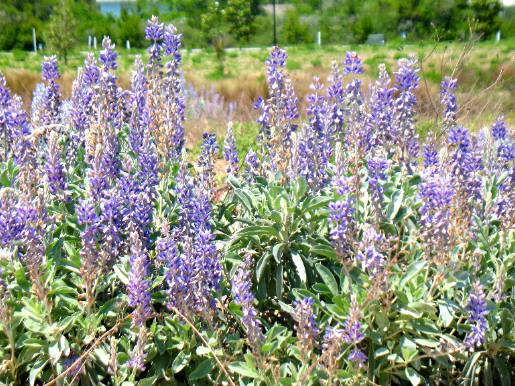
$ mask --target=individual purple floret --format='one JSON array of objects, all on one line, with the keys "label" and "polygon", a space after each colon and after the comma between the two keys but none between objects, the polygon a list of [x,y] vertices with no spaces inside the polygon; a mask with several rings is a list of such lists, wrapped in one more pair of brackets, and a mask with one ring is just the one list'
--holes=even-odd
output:
[{"label": "individual purple floret", "polygon": [[467,335],[464,341],[464,345],[471,351],[473,351],[484,343],[485,339],[485,334],[488,328],[488,323],[486,317],[488,313],[487,309],[487,305],[482,285],[477,281],[473,283],[472,290],[470,294],[467,309],[469,313],[469,318],[467,323],[471,326],[471,330]]},{"label": "individual purple floret", "polygon": [[257,316],[257,311],[254,306],[255,298],[252,292],[251,266],[252,266],[251,256],[247,255],[245,259],[238,269],[231,282],[232,286],[231,291],[233,295],[235,303],[241,306],[243,314],[242,323],[246,329],[247,337],[249,345],[255,354],[260,353],[260,347],[264,339],[261,323]]},{"label": "individual purple floret", "polygon": [[357,55],[356,52],[346,52],[346,55],[343,63],[344,67],[343,75],[354,74],[361,74],[364,72],[361,61]]},{"label": "individual purple floret", "polygon": [[352,362],[359,367],[363,367],[367,360],[367,357],[360,349],[356,348],[352,350],[347,359]]},{"label": "individual purple floret", "polygon": [[140,328],[144,326],[146,320],[152,315],[151,295],[150,291],[149,270],[149,262],[141,240],[136,232],[132,231],[130,234],[131,252],[130,261],[130,271],[128,277],[128,282],[127,289],[129,300],[129,306],[135,309],[132,314],[132,326]]},{"label": "individual purple floret", "polygon": [[228,175],[236,176],[239,171],[239,161],[238,152],[236,146],[236,142],[234,137],[234,133],[232,127],[232,123],[229,123],[226,136],[224,143],[224,159],[228,162],[227,171]]},{"label": "individual purple floret", "polygon": [[456,79],[447,76],[441,81],[440,96],[441,103],[444,108],[444,124],[449,127],[455,124],[457,111],[457,99],[455,93],[457,86],[457,79]]},{"label": "individual purple floret", "polygon": [[310,352],[315,347],[319,332],[313,310],[314,299],[309,297],[303,299],[294,301],[294,311],[292,315],[295,322],[295,328],[297,333],[298,345],[301,352],[306,353]]}]

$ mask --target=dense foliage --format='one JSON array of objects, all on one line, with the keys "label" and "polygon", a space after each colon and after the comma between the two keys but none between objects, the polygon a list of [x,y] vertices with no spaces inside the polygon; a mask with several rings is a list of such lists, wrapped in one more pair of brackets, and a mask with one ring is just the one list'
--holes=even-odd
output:
[{"label": "dense foliage", "polygon": [[[120,15],[103,14],[94,0],[3,0],[0,5],[0,50],[23,49],[32,49],[32,28],[36,29],[39,42],[49,48],[48,30],[64,15],[72,15],[78,28],[69,28],[66,40],[74,40],[74,45],[85,45],[89,36],[95,36],[100,41],[103,36],[108,35],[121,47],[128,39],[133,47],[145,47],[144,20],[155,14],[181,28],[185,47],[202,47],[213,44],[213,35],[205,33],[200,19],[216,17],[215,36],[224,31],[226,43],[232,46],[269,46],[273,43],[272,26],[272,15],[262,7],[272,2],[265,0],[139,0],[122,4]],[[399,40],[401,33],[406,33],[407,41],[432,40],[463,40],[471,37],[471,31],[482,39],[490,39],[500,29],[504,38],[513,38],[514,6],[502,8],[500,0],[455,0],[449,1],[419,0],[331,0],[288,0],[278,1],[277,24],[278,42],[282,44],[313,43],[319,30],[324,43],[348,44],[365,42],[370,33],[383,33],[388,41]]]},{"label": "dense foliage", "polygon": [[[36,91],[31,111],[27,113],[0,76],[0,198],[0,383],[5,384],[91,385],[228,384],[284,385],[303,384],[509,384],[513,365],[514,161],[515,151],[512,132],[501,118],[475,136],[460,125],[455,79],[446,76],[441,87],[441,116],[423,145],[416,134],[418,70],[414,57],[401,59],[392,76],[381,64],[377,82],[365,91],[360,78],[364,70],[357,54],[350,51],[341,63],[335,62],[326,85],[315,78],[304,115],[286,70],[287,52],[275,46],[265,64],[269,95],[257,101],[259,132],[255,147],[239,155],[231,125],[220,150],[215,136],[206,132],[198,158],[192,161],[184,145],[185,97],[180,50],[181,36],[172,25],[162,25],[155,16],[147,23],[148,61],[136,60],[130,89],[119,88],[114,71],[118,56],[110,39],[106,37],[98,59],[90,54],[78,72],[71,99],[62,101],[56,57],[46,58],[42,65],[43,84]],[[227,170],[227,183],[220,186],[215,165],[221,149]]]}]

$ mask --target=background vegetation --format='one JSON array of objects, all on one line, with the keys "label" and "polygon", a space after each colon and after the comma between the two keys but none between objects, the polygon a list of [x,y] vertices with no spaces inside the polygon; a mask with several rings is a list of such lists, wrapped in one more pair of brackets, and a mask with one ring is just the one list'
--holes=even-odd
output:
[{"label": "background vegetation", "polygon": [[[216,30],[216,35],[224,36],[225,44],[233,46],[268,46],[272,44],[272,17],[264,11],[263,5],[270,2],[262,0],[223,0],[216,2],[218,10],[222,16],[216,18],[216,25],[198,22],[216,14],[213,0],[167,0],[161,1],[139,0],[118,17],[101,14],[94,0],[3,0],[0,5],[0,50],[32,49],[32,28],[36,29],[39,42],[45,45],[52,43],[48,30],[55,26],[55,17],[67,13],[75,19],[76,28],[68,28],[66,36],[71,45],[86,45],[89,35],[96,36],[99,42],[104,35],[109,35],[118,46],[124,46],[127,39],[133,47],[144,47],[144,21],[154,14],[159,15],[162,20],[173,22],[183,34],[184,47],[204,47],[214,43],[212,31]],[[407,41],[431,40],[465,40],[473,35],[489,40],[499,29],[503,37],[513,37],[515,30],[514,7],[503,9],[498,0],[456,0],[452,1],[414,0],[292,0],[278,2],[278,43],[283,44],[309,43],[315,40],[316,32],[320,29],[323,43],[363,43],[371,33],[383,33],[387,40],[400,40],[400,33],[405,32]]]}]

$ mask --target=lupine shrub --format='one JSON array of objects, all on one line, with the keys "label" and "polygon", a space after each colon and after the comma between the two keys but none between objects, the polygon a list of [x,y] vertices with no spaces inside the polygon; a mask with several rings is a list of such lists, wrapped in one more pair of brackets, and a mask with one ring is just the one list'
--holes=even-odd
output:
[{"label": "lupine shrub", "polygon": [[[445,76],[441,89],[441,116],[423,142],[417,137],[417,90],[421,82],[416,58],[401,58],[392,73],[379,64],[377,81],[367,90],[362,86],[363,66],[358,54],[349,51],[342,62],[334,62],[328,80],[315,79],[303,113],[287,70],[287,52],[275,46],[266,61],[268,93],[257,102],[259,132],[254,147],[238,153],[238,137],[230,124],[224,142],[206,132],[199,153],[185,149],[186,94],[181,66],[181,34],[153,17],[147,24],[146,37],[150,43],[147,58],[136,58],[129,90],[118,86],[116,49],[107,36],[98,59],[91,53],[78,71],[70,100],[63,100],[57,81],[60,77],[55,57],[46,58],[42,66],[44,83],[36,92],[31,111],[24,111],[20,98],[12,94],[0,75],[0,383],[8,385],[162,385],[249,384],[260,385],[413,384],[510,384],[514,363],[514,144],[513,133],[501,117],[482,131],[473,134],[461,125],[456,80]],[[215,163],[225,162],[224,182]]]}]

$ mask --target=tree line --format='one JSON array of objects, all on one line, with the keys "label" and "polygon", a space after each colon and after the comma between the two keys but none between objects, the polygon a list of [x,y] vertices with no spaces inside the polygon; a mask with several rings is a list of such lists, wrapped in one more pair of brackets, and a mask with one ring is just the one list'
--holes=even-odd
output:
[{"label": "tree line", "polygon": [[[3,0],[0,4],[0,50],[32,49],[32,29],[36,29],[37,39],[43,46],[62,51],[64,45],[70,48],[87,43],[88,36],[102,37],[107,34],[122,47],[128,39],[133,47],[145,47],[144,21],[154,14],[159,15],[162,20],[176,24],[183,33],[184,46],[189,48],[211,46],[215,48],[228,46],[263,46],[272,44],[273,17],[262,7],[273,0],[138,0],[123,8],[120,15],[102,14],[95,0]],[[467,40],[472,33],[483,39],[490,39],[498,30],[505,39],[515,35],[515,7],[503,8],[499,0],[291,0],[277,2],[277,15],[276,19],[277,39],[280,44],[313,43],[319,30],[323,43],[362,43],[372,33],[381,33],[389,41],[403,38],[409,41],[430,40]]]}]

